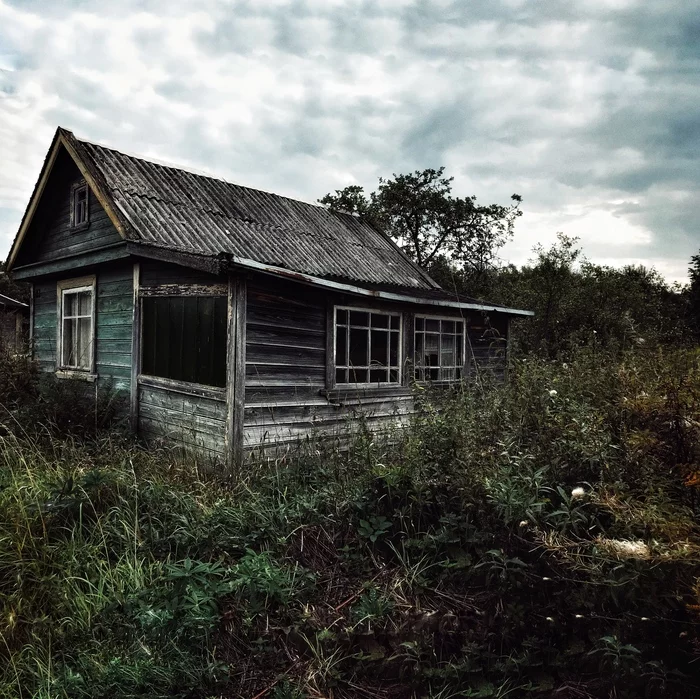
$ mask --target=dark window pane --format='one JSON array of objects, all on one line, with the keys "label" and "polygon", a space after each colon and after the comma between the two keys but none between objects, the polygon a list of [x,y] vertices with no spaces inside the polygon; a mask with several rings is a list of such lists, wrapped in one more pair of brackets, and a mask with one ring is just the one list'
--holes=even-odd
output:
[{"label": "dark window pane", "polygon": [[370,372],[370,383],[387,382],[387,369],[372,369]]},{"label": "dark window pane", "polygon": [[397,383],[399,379],[399,373],[397,369],[391,369],[390,372],[390,381],[394,383]]},{"label": "dark window pane", "polygon": [[347,377],[348,373],[347,369],[337,369],[335,377],[336,383],[347,383],[348,381]]},{"label": "dark window pane", "polygon": [[462,378],[462,370],[461,368],[457,368],[455,374],[456,372],[456,379],[459,380]]},{"label": "dark window pane", "polygon": [[344,327],[338,327],[336,330],[336,349],[335,362],[337,366],[345,366],[348,364],[347,349],[347,329]]},{"label": "dark window pane", "polygon": [[227,299],[223,297],[167,297],[163,298],[144,298],[142,306],[143,335],[142,370],[144,374],[184,381],[223,387],[226,381],[227,337]]},{"label": "dark window pane", "polygon": [[368,348],[367,343],[369,330],[350,328],[350,337],[349,360],[351,365],[358,366],[368,366]]},{"label": "dark window pane", "polygon": [[[170,359],[170,369],[172,378],[184,380],[183,362],[184,344],[187,340],[184,330],[184,298],[176,298],[169,298],[168,336]],[[190,337],[189,341],[194,342],[194,337]]]},{"label": "dark window pane", "polygon": [[336,311],[336,322],[339,324],[347,324],[348,316],[348,310],[338,309]]},{"label": "dark window pane", "polygon": [[438,378],[439,373],[439,369],[437,368],[432,368],[427,371],[430,380],[437,380]]},{"label": "dark window pane", "polygon": [[349,371],[349,383],[368,383],[368,373],[369,373],[367,369],[357,369],[351,368]]},{"label": "dark window pane", "polygon": [[398,366],[399,360],[398,361],[399,345],[399,333],[391,333],[390,340],[390,366]]},{"label": "dark window pane", "polygon": [[455,331],[455,322],[453,321],[447,321],[443,320],[442,323],[442,332],[445,333],[454,333]]},{"label": "dark window pane", "polygon": [[389,328],[389,316],[382,314],[372,314],[371,323],[373,328]]},{"label": "dark window pane", "polygon": [[369,326],[369,314],[366,312],[354,311],[350,311],[350,324],[354,325]]},{"label": "dark window pane", "polygon": [[383,330],[372,330],[371,335],[371,363],[374,364],[386,365],[388,358],[388,332]]},{"label": "dark window pane", "polygon": [[424,360],[423,353],[423,342],[424,338],[423,334],[416,334],[415,338],[415,342],[414,363],[418,366],[422,365]]},{"label": "dark window pane", "polygon": [[401,316],[397,315],[392,315],[391,318],[391,328],[396,330],[400,329]]},{"label": "dark window pane", "polygon": [[426,319],[426,330],[434,332],[440,332],[440,321],[435,319]]},{"label": "dark window pane", "polygon": [[420,331],[424,329],[424,319],[420,317],[416,317],[415,320],[415,329],[416,331]]}]

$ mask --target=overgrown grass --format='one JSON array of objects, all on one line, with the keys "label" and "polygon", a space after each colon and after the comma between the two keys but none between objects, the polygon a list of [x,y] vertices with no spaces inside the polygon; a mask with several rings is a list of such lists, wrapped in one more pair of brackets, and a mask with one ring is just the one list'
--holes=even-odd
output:
[{"label": "overgrown grass", "polygon": [[250,467],[233,481],[206,475],[166,451],[150,452],[117,438],[61,439],[6,428],[0,449],[0,696],[15,697],[506,697],[689,697],[699,690],[698,649],[700,538],[697,495],[700,482],[700,371],[697,352],[640,352],[616,360],[590,351],[562,363],[528,359],[514,364],[508,386],[443,395],[418,392],[422,410],[399,442],[388,446],[365,435],[346,454],[318,444],[305,444],[290,458]]}]

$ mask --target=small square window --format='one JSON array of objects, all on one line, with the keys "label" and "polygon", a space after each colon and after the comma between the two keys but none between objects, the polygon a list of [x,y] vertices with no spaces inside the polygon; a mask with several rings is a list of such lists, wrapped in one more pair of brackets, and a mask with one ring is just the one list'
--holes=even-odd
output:
[{"label": "small square window", "polygon": [[335,384],[360,384],[379,385],[400,383],[400,357],[401,315],[384,311],[352,308],[335,308]]},{"label": "small square window", "polygon": [[81,184],[74,187],[72,191],[71,214],[72,225],[74,228],[86,226],[89,221],[88,184]]},{"label": "small square window", "polygon": [[414,355],[415,377],[417,381],[456,381],[462,379],[462,370],[465,361],[464,352],[464,320],[441,319],[427,316],[416,316],[414,330]]}]

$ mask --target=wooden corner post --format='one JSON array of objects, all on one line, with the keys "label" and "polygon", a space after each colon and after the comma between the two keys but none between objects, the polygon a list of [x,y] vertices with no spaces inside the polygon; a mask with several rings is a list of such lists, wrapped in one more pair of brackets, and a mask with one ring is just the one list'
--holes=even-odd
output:
[{"label": "wooden corner post", "polygon": [[246,279],[241,274],[229,278],[228,291],[228,310],[227,401],[228,411],[226,436],[228,468],[232,472],[243,464],[244,456],[244,424],[245,390],[246,336],[247,290]]},{"label": "wooden corner post", "polygon": [[132,433],[136,434],[138,430],[139,404],[138,397],[138,379],[141,369],[141,314],[140,291],[140,265],[137,261],[133,267],[133,296],[132,329],[131,371],[130,384],[130,424]]}]

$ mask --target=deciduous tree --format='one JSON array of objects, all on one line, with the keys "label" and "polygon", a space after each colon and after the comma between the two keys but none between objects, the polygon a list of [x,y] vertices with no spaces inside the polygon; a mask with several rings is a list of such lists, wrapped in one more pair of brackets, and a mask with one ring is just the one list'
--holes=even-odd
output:
[{"label": "deciduous tree", "polygon": [[452,193],[453,178],[444,176],[445,167],[392,176],[388,179],[380,178],[377,190],[368,194],[356,184],[326,195],[318,201],[333,210],[356,214],[368,220],[395,239],[409,256],[426,269],[440,260],[447,260],[472,276],[483,274],[494,264],[498,251],[512,234],[515,221],[522,213],[520,209],[521,197],[514,194],[510,205],[478,205],[475,196],[455,197]]}]

